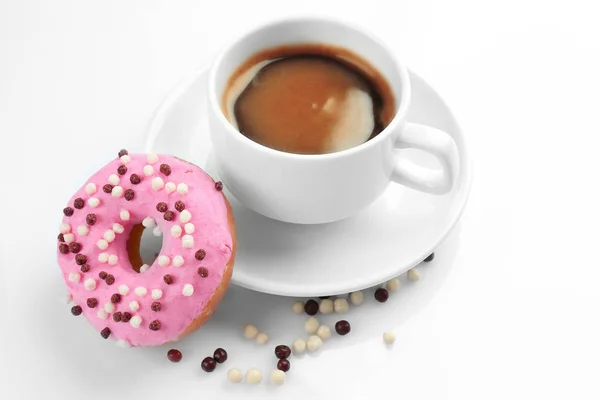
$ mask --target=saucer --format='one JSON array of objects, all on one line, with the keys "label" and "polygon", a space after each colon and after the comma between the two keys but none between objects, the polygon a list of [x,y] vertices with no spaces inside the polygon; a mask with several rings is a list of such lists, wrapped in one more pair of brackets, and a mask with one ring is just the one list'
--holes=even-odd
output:
[{"label": "saucer", "polygon": [[[471,181],[471,166],[464,137],[454,117],[439,95],[421,78],[410,71],[412,98],[407,121],[424,124],[443,130],[452,136],[458,148],[460,160],[460,171],[452,191],[444,195],[430,195],[391,183],[381,197],[357,215],[338,222],[319,225],[295,225],[272,220],[245,208],[225,187],[225,193],[231,203],[236,223],[238,247],[232,283],[254,290],[277,295],[306,297],[343,294],[380,284],[413,268],[432,252],[446,237],[458,221],[467,202]],[[208,132],[207,109],[207,69],[203,68],[195,71],[173,88],[151,118],[146,134],[145,151],[172,154],[197,164],[218,181]],[[418,150],[401,150],[405,156],[427,167],[437,168],[434,158]]]}]

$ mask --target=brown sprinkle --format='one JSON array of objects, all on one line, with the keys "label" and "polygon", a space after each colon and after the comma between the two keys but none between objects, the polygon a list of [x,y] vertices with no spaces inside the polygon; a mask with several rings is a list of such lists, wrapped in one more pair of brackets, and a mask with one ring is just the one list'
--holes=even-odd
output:
[{"label": "brown sprinkle", "polygon": [[86,263],[87,261],[87,256],[86,256],[82,254],[77,254],[75,258],[77,265],[82,265]]},{"label": "brown sprinkle", "polygon": [[74,242],[73,242],[69,244],[69,250],[73,253],[78,253],[80,252],[82,247],[81,244]]},{"label": "brown sprinkle", "polygon": [[161,311],[162,307],[161,303],[156,301],[152,303],[151,306],[152,311],[159,312],[157,311]]},{"label": "brown sprinkle", "polygon": [[118,156],[119,158],[123,156],[123,155],[127,155],[129,154],[127,150],[125,149],[121,149],[118,154]]},{"label": "brown sprinkle", "polygon": [[57,238],[59,242],[64,242],[64,235],[61,233],[59,233]]},{"label": "brown sprinkle", "polygon": [[185,208],[185,204],[181,200],[177,200],[175,204],[175,209],[180,212],[182,212]]},{"label": "brown sprinkle", "polygon": [[163,216],[163,218],[167,221],[172,221],[174,219],[175,215],[172,211],[166,211]]},{"label": "brown sprinkle", "polygon": [[115,278],[112,274],[108,274],[105,280],[105,282],[108,284],[106,285],[111,285],[115,282]]},{"label": "brown sprinkle", "polygon": [[77,305],[71,308],[71,313],[75,316],[77,316],[81,314],[83,310],[81,309],[83,308]]},{"label": "brown sprinkle", "polygon": [[80,268],[81,272],[85,273],[90,271],[90,266],[87,264],[82,264]]},{"label": "brown sprinkle", "polygon": [[110,301],[111,299],[111,303],[119,303],[121,300],[121,295],[118,293],[116,293],[112,295]]},{"label": "brown sprinkle", "polygon": [[105,184],[103,187],[103,191],[106,193],[111,193],[113,189],[113,185],[109,184]]},{"label": "brown sprinkle", "polygon": [[100,271],[99,274],[99,278],[103,280],[105,280],[108,274],[104,271]]},{"label": "brown sprinkle", "polygon": [[161,173],[162,173],[167,176],[169,176],[171,173],[171,167],[167,164],[161,164],[159,169]]},{"label": "brown sprinkle", "polygon": [[222,191],[223,187],[223,183],[220,181],[219,181],[215,183],[215,189],[218,191]]},{"label": "brown sprinkle", "polygon": [[174,281],[173,276],[169,274],[165,274],[163,278],[164,282],[168,285],[172,284]]},{"label": "brown sprinkle", "polygon": [[69,247],[68,245],[64,243],[60,243],[59,246],[59,252],[62,254],[68,254],[69,252]]},{"label": "brown sprinkle", "polygon": [[63,210],[64,215],[69,217],[73,215],[74,211],[74,209],[70,207],[65,207]]},{"label": "brown sprinkle", "polygon": [[159,202],[156,207],[157,211],[161,212],[162,213],[166,212],[168,209],[168,207],[166,203],[164,202]]},{"label": "brown sprinkle", "polygon": [[127,171],[127,167],[124,165],[120,165],[117,169],[118,174],[120,175],[124,175]]},{"label": "brown sprinkle", "polygon": [[116,322],[120,322],[122,319],[122,313],[120,312],[115,312],[113,315],[113,320]]},{"label": "brown sprinkle", "polygon": [[137,174],[132,174],[130,177],[130,182],[135,185],[139,184],[141,181],[141,179],[139,175]]},{"label": "brown sprinkle", "polygon": [[200,267],[198,270],[198,274],[203,278],[204,278],[208,277],[209,273],[208,269],[204,267]]},{"label": "brown sprinkle", "polygon": [[86,223],[91,226],[92,226],[97,222],[97,218],[95,214],[91,213],[86,216]]},{"label": "brown sprinkle", "polygon": [[111,330],[107,327],[106,327],[101,331],[101,335],[104,339],[108,339],[111,333]]},{"label": "brown sprinkle", "polygon": [[156,320],[155,320],[150,323],[149,328],[153,331],[158,331],[161,327],[161,325],[160,321]]},{"label": "brown sprinkle", "polygon": [[82,198],[78,198],[74,200],[74,207],[77,209],[82,209],[84,207],[85,203],[83,199]]},{"label": "brown sprinkle", "polygon": [[201,249],[199,249],[195,254],[195,258],[198,260],[203,260],[205,258],[206,254],[205,250]]},{"label": "brown sprinkle", "polygon": [[131,189],[127,189],[124,194],[124,196],[127,201],[131,201],[135,196],[135,192]]},{"label": "brown sprinkle", "polygon": [[123,312],[121,318],[121,322],[125,322],[125,323],[129,322],[132,317],[131,313],[127,312]]},{"label": "brown sprinkle", "polygon": [[86,303],[89,308],[95,308],[98,304],[98,300],[95,298],[88,298]]}]

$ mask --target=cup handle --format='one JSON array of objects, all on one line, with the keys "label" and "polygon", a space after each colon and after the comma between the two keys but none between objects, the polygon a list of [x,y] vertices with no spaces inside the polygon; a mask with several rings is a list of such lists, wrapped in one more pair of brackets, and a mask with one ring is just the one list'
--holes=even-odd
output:
[{"label": "cup handle", "polygon": [[442,167],[441,171],[420,166],[397,154],[392,174],[392,180],[396,182],[420,191],[433,194],[443,194],[449,192],[452,188],[459,169],[459,159],[456,144],[449,134],[435,128],[413,123],[407,123],[401,131],[396,140],[394,147],[398,149],[414,148],[422,150],[435,156],[439,161]]}]

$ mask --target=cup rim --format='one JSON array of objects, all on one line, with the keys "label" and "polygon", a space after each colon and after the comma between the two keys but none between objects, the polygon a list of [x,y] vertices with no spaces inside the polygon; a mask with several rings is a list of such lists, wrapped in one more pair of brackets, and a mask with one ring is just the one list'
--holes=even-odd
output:
[{"label": "cup rim", "polygon": [[[381,39],[364,27],[341,19],[319,16],[297,16],[291,17],[274,19],[256,26],[240,34],[226,44],[220,51],[210,67],[208,78],[208,93],[209,107],[213,108],[218,120],[235,139],[252,147],[257,150],[268,154],[297,159],[317,159],[322,160],[339,158],[349,156],[359,152],[365,151],[385,140],[394,132],[406,115],[411,98],[410,81],[406,67],[399,62],[394,53]],[[217,98],[216,81],[216,76],[226,55],[249,35],[287,23],[300,23],[319,22],[345,26],[363,35],[367,36],[383,49],[397,69],[400,76],[400,103],[394,116],[389,124],[375,137],[351,148],[331,153],[317,154],[308,154],[292,153],[274,149],[253,141],[238,131],[225,116],[220,106],[220,102]]]}]

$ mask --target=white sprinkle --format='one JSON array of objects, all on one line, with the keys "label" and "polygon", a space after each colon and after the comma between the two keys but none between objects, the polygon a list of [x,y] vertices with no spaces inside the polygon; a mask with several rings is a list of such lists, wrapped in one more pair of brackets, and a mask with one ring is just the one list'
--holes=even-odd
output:
[{"label": "white sprinkle", "polygon": [[321,338],[323,340],[325,340],[331,337],[331,331],[329,327],[325,325],[321,325],[318,329],[317,332],[317,336]]},{"label": "white sprinkle", "polygon": [[114,174],[111,174],[108,179],[109,183],[113,185],[117,185],[120,183],[120,179],[118,175]]},{"label": "white sprinkle", "polygon": [[191,223],[186,223],[184,227],[185,231],[187,234],[191,234],[194,233],[195,229],[195,226]]},{"label": "white sprinkle", "polygon": [[89,278],[85,280],[84,285],[85,289],[89,291],[92,291],[96,289],[96,280],[92,278]]},{"label": "white sprinkle", "polygon": [[241,370],[237,368],[231,368],[227,373],[227,378],[229,382],[234,383],[239,383],[241,382],[243,378],[243,374]]},{"label": "white sprinkle", "polygon": [[321,338],[318,336],[313,336],[310,336],[307,342],[307,348],[309,352],[313,352],[317,351],[321,348],[323,343]]},{"label": "white sprinkle", "polygon": [[109,258],[109,257],[108,253],[104,252],[98,255],[98,261],[102,263],[107,263]]},{"label": "white sprinkle", "polygon": [[306,350],[307,345],[306,341],[300,338],[298,339],[297,339],[293,342],[292,347],[295,355],[296,354],[303,354]]},{"label": "white sprinkle", "polygon": [[147,293],[147,289],[144,287],[139,286],[141,287],[137,287],[134,289],[134,293],[138,296],[141,297],[145,297]]},{"label": "white sprinkle", "polygon": [[304,325],[305,331],[310,334],[315,334],[317,331],[319,327],[319,322],[315,317],[311,316],[306,321]]},{"label": "white sprinkle", "polygon": [[128,210],[121,210],[120,213],[120,219],[124,221],[128,221],[130,218],[130,214]]},{"label": "white sprinkle", "polygon": [[141,326],[142,319],[139,315],[135,315],[135,316],[131,318],[130,323],[134,328],[139,328],[140,324]]},{"label": "white sprinkle", "polygon": [[261,345],[262,345],[266,344],[269,340],[269,336],[264,332],[260,332],[256,337],[256,342]]},{"label": "white sprinkle", "polygon": [[162,290],[160,289],[153,289],[151,293],[151,295],[152,299],[157,300],[161,299],[163,294]]},{"label": "white sprinkle", "polygon": [[185,284],[182,290],[182,294],[187,297],[192,296],[194,292],[194,287],[190,284]]},{"label": "white sprinkle", "polygon": [[350,300],[353,305],[358,306],[363,304],[364,302],[364,295],[362,291],[358,291],[356,292],[352,292],[350,295]]},{"label": "white sprinkle", "polygon": [[171,228],[171,236],[175,237],[176,238],[180,237],[182,233],[182,229],[181,226],[177,225],[173,225]]},{"label": "white sprinkle", "polygon": [[139,304],[138,302],[134,300],[129,303],[129,306],[130,310],[134,312],[138,310],[139,308]]},{"label": "white sprinkle", "polygon": [[88,183],[85,187],[85,192],[89,195],[91,195],[95,193],[97,189],[96,190],[96,185],[93,183]]},{"label": "white sprinkle", "polygon": [[115,307],[113,303],[109,301],[110,302],[105,303],[104,308],[107,313],[113,313],[115,309]]},{"label": "white sprinkle", "polygon": [[128,294],[129,292],[129,287],[123,284],[119,286],[118,290],[120,294],[124,296]]},{"label": "white sprinkle", "polygon": [[120,157],[120,159],[123,164],[127,164],[129,163],[131,159],[129,155],[124,155]]},{"label": "white sprinkle", "polygon": [[63,238],[66,244],[68,244],[74,242],[75,238],[73,234],[72,233],[68,233],[63,235]]},{"label": "white sprinkle", "polygon": [[245,326],[244,325],[243,331],[244,337],[247,339],[255,339],[258,334],[258,329],[253,325],[249,324]]},{"label": "white sprinkle", "polygon": [[111,193],[113,197],[122,197],[123,195],[124,190],[123,189],[121,186],[114,186]]},{"label": "white sprinkle", "polygon": [[151,228],[155,226],[156,226],[156,221],[151,217],[147,217],[143,219],[142,224],[145,228]]},{"label": "white sprinkle", "polygon": [[278,386],[282,385],[285,383],[285,379],[286,375],[284,371],[278,369],[274,369],[270,374],[270,380],[271,384]]},{"label": "white sprinkle", "polygon": [[192,248],[194,244],[194,238],[190,235],[184,235],[182,238],[182,247],[185,248]]},{"label": "white sprinkle", "polygon": [[103,309],[99,309],[97,313],[97,317],[98,317],[105,320],[108,316],[107,312]]},{"label": "white sprinkle", "polygon": [[117,223],[114,223],[112,227],[112,230],[117,234],[122,234],[124,232],[124,228],[121,224]]},{"label": "white sprinkle", "polygon": [[392,332],[384,332],[383,335],[383,339],[385,343],[386,344],[390,345],[394,343],[396,338],[395,334]]},{"label": "white sprinkle", "polygon": [[409,280],[414,282],[419,280],[420,279],[420,275],[418,270],[416,269],[412,269],[408,271],[408,278]]},{"label": "white sprinkle", "polygon": [[147,160],[149,164],[153,164],[157,162],[158,160],[158,156],[154,153],[148,153],[147,156]]},{"label": "white sprinkle", "polygon": [[143,169],[144,175],[146,176],[150,176],[154,174],[154,168],[150,165],[146,165]]},{"label": "white sprinkle", "polygon": [[110,243],[110,242],[114,241],[115,237],[115,232],[112,230],[106,230],[103,236],[106,241]]},{"label": "white sprinkle", "polygon": [[70,274],[69,272],[68,279],[69,281],[75,283],[79,282],[81,278],[81,275],[77,272],[71,272]]},{"label": "white sprinkle", "polygon": [[319,309],[322,314],[329,314],[333,312],[334,308],[334,304],[333,300],[329,299],[322,299],[320,302]]},{"label": "white sprinkle", "polygon": [[260,371],[258,369],[254,368],[250,368],[246,373],[246,382],[249,384],[257,384],[261,382],[262,380],[262,375]]},{"label": "white sprinkle", "polygon": [[121,339],[120,339],[115,342],[116,346],[120,347],[121,348],[128,348],[132,346],[125,340]]},{"label": "white sprinkle", "polygon": [[168,195],[176,190],[176,186],[173,182],[169,182],[165,185],[165,189],[167,193]]},{"label": "white sprinkle", "polygon": [[92,197],[88,199],[88,205],[93,208],[99,207],[100,201],[99,199],[95,197]]},{"label": "white sprinkle", "polygon": [[297,301],[295,302],[294,302],[292,307],[292,311],[297,314],[301,314],[304,313],[304,303],[301,301]]},{"label": "white sprinkle", "polygon": [[146,264],[143,264],[140,268],[140,273],[144,273],[145,272],[150,268],[150,265]]},{"label": "white sprinkle", "polygon": [[162,232],[159,226],[155,226],[152,232],[155,237],[159,237],[162,236]]},{"label": "white sprinkle", "polygon": [[114,254],[111,254],[108,259],[108,264],[111,265],[116,265],[118,261],[118,256]]},{"label": "white sprinkle", "polygon": [[344,313],[348,312],[349,308],[348,301],[344,298],[336,298],[334,302],[334,309],[336,313]]},{"label": "white sprinkle", "polygon": [[177,192],[182,195],[186,195],[188,192],[188,187],[185,183],[181,183],[177,185]]},{"label": "white sprinkle", "polygon": [[157,259],[158,265],[162,267],[165,267],[169,265],[170,263],[170,259],[169,257],[164,255],[160,255]]},{"label": "white sprinkle", "polygon": [[161,190],[164,186],[164,182],[161,177],[156,177],[152,179],[152,186],[153,190],[157,191]]},{"label": "white sprinkle", "polygon": [[60,225],[60,230],[59,228],[60,233],[65,234],[69,233],[71,230],[71,226],[68,224],[64,224],[64,223]]},{"label": "white sprinkle", "polygon": [[186,223],[190,221],[192,216],[190,212],[186,209],[185,209],[180,213],[180,217],[179,218],[181,223]]},{"label": "white sprinkle", "polygon": [[108,247],[108,242],[106,240],[102,239],[100,239],[96,244],[98,248],[102,250],[106,250]]},{"label": "white sprinkle", "polygon": [[87,225],[80,225],[77,227],[77,231],[78,235],[83,236],[87,236],[88,232],[89,234],[89,229]]},{"label": "white sprinkle", "polygon": [[175,267],[179,267],[183,265],[184,264],[184,260],[182,256],[178,255],[173,258],[173,264]]}]

